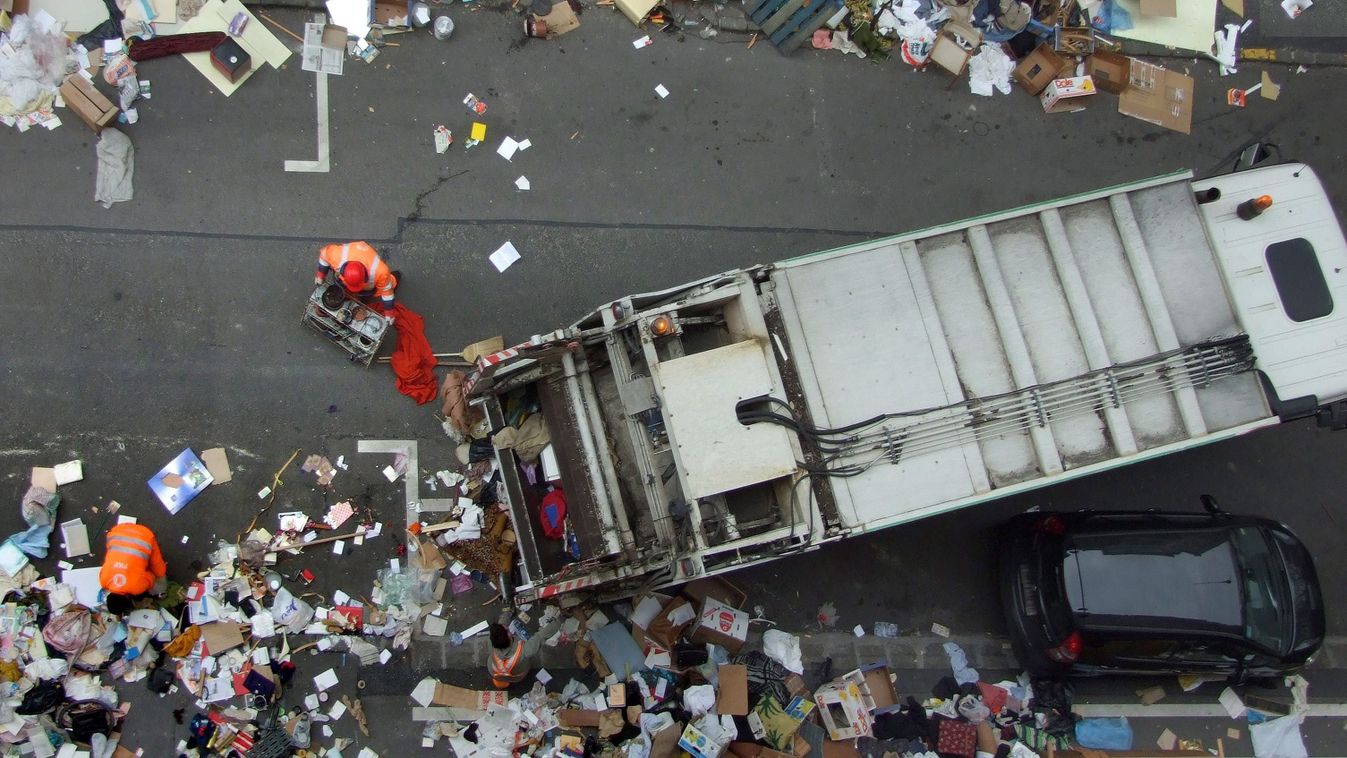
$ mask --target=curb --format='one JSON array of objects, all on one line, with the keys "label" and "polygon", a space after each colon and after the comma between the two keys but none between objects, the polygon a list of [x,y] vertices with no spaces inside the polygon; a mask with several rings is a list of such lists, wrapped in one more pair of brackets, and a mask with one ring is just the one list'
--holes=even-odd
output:
[{"label": "curb", "polygon": [[[808,668],[832,657],[834,672],[842,672],[882,660],[893,670],[949,670],[949,660],[943,649],[944,642],[956,642],[965,651],[970,666],[978,669],[1014,671],[1020,668],[1007,638],[984,635],[969,635],[946,638],[935,635],[922,635],[893,638],[882,638],[869,635],[858,638],[848,632],[831,632],[800,635],[802,659]],[[489,643],[485,635],[478,635],[455,647],[444,637],[432,637],[417,632],[412,639],[418,667],[442,670],[475,670],[483,667],[489,651]],[[1347,637],[1329,637],[1308,668],[1309,671],[1347,669]],[[540,654],[540,665],[550,669],[573,669],[576,665],[571,647],[544,647]],[[761,635],[752,634],[746,649],[761,649]]]}]

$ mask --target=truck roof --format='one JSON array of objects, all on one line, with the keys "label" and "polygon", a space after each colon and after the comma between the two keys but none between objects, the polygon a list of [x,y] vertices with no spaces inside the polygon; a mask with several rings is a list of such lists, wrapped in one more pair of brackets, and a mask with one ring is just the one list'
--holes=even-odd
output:
[{"label": "truck roof", "polygon": [[[812,426],[825,430],[883,417],[834,464],[851,467],[851,475],[830,477],[841,520],[850,529],[868,529],[939,513],[984,496],[991,490],[1038,486],[1276,421],[1253,366],[1268,371],[1281,398],[1317,393],[1323,401],[1344,394],[1343,356],[1324,332],[1344,333],[1335,315],[1304,325],[1288,319],[1267,271],[1257,272],[1262,246],[1302,234],[1312,241],[1326,271],[1347,269],[1341,234],[1318,180],[1299,163],[1270,173],[1260,169],[1198,186],[1222,185],[1222,201],[1199,207],[1185,172],[782,262],[773,267],[772,280]],[[1245,196],[1271,186],[1276,215],[1251,225],[1235,219],[1234,208]],[[1294,274],[1305,279],[1303,259]]]}]

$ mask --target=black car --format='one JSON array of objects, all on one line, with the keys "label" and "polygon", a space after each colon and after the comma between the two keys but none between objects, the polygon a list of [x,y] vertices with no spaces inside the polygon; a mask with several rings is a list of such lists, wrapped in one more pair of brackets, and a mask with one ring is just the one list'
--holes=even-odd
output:
[{"label": "black car", "polygon": [[1194,674],[1226,677],[1235,681],[1268,680],[1300,669],[1320,647],[1326,630],[1322,596],[1312,558],[1301,542],[1285,526],[1264,518],[1226,514],[1205,496],[1206,513],[1116,512],[1030,512],[1010,521],[1001,556],[1001,597],[1014,647],[1021,664],[1034,676],[1118,674]]}]

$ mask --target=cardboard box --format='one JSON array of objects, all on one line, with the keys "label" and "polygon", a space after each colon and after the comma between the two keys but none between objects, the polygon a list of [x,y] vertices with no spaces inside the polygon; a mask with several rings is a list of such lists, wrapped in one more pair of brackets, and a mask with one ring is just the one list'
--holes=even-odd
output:
[{"label": "cardboard box", "polygon": [[1140,0],[1140,10],[1143,15],[1152,16],[1173,18],[1177,17],[1177,12],[1178,0]]},{"label": "cardboard box", "polygon": [[784,751],[793,749],[796,733],[804,721],[815,708],[815,702],[806,698],[797,696],[784,706],[771,695],[767,694],[761,698],[747,717],[747,721],[754,738],[763,741],[776,750]]},{"label": "cardboard box", "polygon": [[59,91],[67,106],[73,113],[97,134],[117,117],[118,109],[104,95],[95,89],[92,83],[79,74],[75,74],[66,78],[60,87]]},{"label": "cardboard box", "polygon": [[658,0],[615,0],[615,4],[620,11],[634,24],[639,26],[643,22],[645,18],[658,4]]},{"label": "cardboard box", "polygon": [[722,577],[717,576],[697,579],[684,586],[680,593],[699,606],[709,597],[714,598],[734,608],[743,608],[747,601],[747,593]]},{"label": "cardboard box", "polygon": [[304,43],[302,49],[302,70],[312,72],[339,75],[343,73],[348,31],[343,27],[331,24],[311,23],[305,23]]},{"label": "cardboard box", "polygon": [[859,685],[866,705],[872,714],[881,712],[898,704],[898,695],[891,679],[891,671],[885,663],[876,663],[860,668],[854,672],[860,679]]},{"label": "cardboard box", "polygon": [[1189,76],[1131,58],[1129,72],[1129,82],[1120,99],[1119,112],[1185,134],[1190,133],[1193,109],[1194,80]]},{"label": "cardboard box", "polygon": [[1089,97],[1097,93],[1091,76],[1067,77],[1053,80],[1040,95],[1040,101],[1045,113],[1075,112],[1084,109]]},{"label": "cardboard box", "polygon": [[716,710],[720,715],[745,716],[749,713],[748,685],[748,674],[746,665],[723,664],[718,667],[718,681]]},{"label": "cardboard box", "polygon": [[691,640],[695,642],[715,644],[722,646],[732,654],[737,653],[746,642],[748,632],[749,618],[745,612],[729,606],[714,598],[708,597],[704,602],[691,634]]},{"label": "cardboard box", "polygon": [[697,620],[696,608],[685,598],[679,597],[669,601],[649,624],[646,630],[646,636],[657,645],[671,650],[684,630]]},{"label": "cardboard box", "polygon": [[831,740],[849,740],[864,736],[871,736],[873,723],[870,713],[860,688],[857,683],[844,677],[821,687],[815,693],[814,698],[819,710],[823,723]]},{"label": "cardboard box", "polygon": [[410,2],[406,0],[376,0],[372,18],[375,25],[391,28],[411,28]]},{"label": "cardboard box", "polygon": [[1130,73],[1130,59],[1126,56],[1101,50],[1097,50],[1087,58],[1087,71],[1093,80],[1097,89],[1115,94],[1122,94],[1128,85]]},{"label": "cardboard box", "polygon": [[685,751],[694,758],[717,758],[724,750],[724,746],[703,733],[690,723],[685,728],[677,743],[678,747]]},{"label": "cardboard box", "polygon": [[1049,44],[1040,44],[1037,48],[1019,62],[1013,73],[1014,80],[1029,94],[1037,96],[1056,78],[1070,69],[1071,63],[1057,54]]}]

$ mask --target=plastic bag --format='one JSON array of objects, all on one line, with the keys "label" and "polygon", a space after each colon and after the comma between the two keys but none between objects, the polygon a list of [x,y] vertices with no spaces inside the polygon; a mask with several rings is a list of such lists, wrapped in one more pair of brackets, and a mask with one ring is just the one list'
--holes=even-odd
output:
[{"label": "plastic bag", "polygon": [[716,701],[715,688],[710,685],[698,685],[685,688],[683,695],[683,704],[686,710],[690,712],[694,718],[699,717],[710,712],[715,705]]},{"label": "plastic bag", "polygon": [[64,611],[52,617],[43,629],[43,638],[49,646],[67,655],[74,655],[84,648],[89,640],[92,628],[92,619],[88,608],[76,607]]},{"label": "plastic bag", "polygon": [[277,623],[285,626],[292,632],[302,631],[313,619],[315,612],[313,607],[306,602],[292,595],[288,589],[281,587],[276,593],[271,611]]},{"label": "plastic bag", "polygon": [[1258,758],[1307,758],[1308,754],[1299,727],[1303,717],[1298,715],[1290,715],[1251,725],[1250,732],[1254,755]]},{"label": "plastic bag", "polygon": [[42,487],[34,485],[29,487],[22,499],[21,504],[22,515],[26,524],[30,527],[41,526],[54,526],[57,510],[60,500],[59,494],[51,492]]},{"label": "plastic bag", "polygon": [[802,675],[804,670],[799,638],[783,631],[772,629],[765,632],[763,636],[763,652],[770,658],[776,661],[793,673]]},{"label": "plastic bag", "polygon": [[1076,741],[1083,747],[1106,750],[1130,750],[1133,742],[1133,732],[1125,716],[1115,718],[1087,718],[1077,722],[1075,729]]}]

